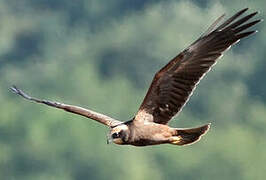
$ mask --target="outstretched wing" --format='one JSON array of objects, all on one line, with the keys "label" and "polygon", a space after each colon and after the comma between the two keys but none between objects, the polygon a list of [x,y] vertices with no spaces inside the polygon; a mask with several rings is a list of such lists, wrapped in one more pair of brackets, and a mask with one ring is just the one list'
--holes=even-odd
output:
[{"label": "outstretched wing", "polygon": [[135,117],[135,121],[149,121],[163,124],[167,124],[170,119],[179,112],[188,100],[200,79],[205,75],[216,62],[218,58],[222,56],[222,53],[228,49],[232,45],[241,39],[257,31],[253,31],[243,32],[243,31],[259,22],[261,20],[256,20],[249,23],[243,24],[258,13],[256,12],[239,19],[238,19],[240,15],[244,13],[248,8],[247,8],[240,11],[216,28],[215,27],[224,15],[217,19],[203,35],[186,49],[177,56],[158,72],[157,72],[145,97],[143,102],[140,107],[138,112]]},{"label": "outstretched wing", "polygon": [[71,105],[64,104],[62,103],[44,100],[41,100],[30,96],[26,94],[21,90],[16,87],[17,86],[12,86],[10,89],[15,93],[19,95],[28,100],[38,103],[45,104],[49,106],[65,110],[65,111],[73,113],[84,116],[91,119],[95,120],[101,123],[110,127],[113,126],[115,126],[122,123],[122,122],[119,121],[102,114],[80,107]]}]

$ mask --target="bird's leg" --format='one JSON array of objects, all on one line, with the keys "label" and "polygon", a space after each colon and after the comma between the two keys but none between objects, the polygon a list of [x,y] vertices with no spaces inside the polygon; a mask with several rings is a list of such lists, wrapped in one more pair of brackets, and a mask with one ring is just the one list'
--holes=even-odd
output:
[{"label": "bird's leg", "polygon": [[182,139],[180,136],[174,136],[170,138],[171,144],[178,145]]}]

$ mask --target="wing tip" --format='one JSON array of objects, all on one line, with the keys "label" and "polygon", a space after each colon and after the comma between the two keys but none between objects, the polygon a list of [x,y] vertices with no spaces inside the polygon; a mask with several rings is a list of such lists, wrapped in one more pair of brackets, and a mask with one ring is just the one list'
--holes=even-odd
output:
[{"label": "wing tip", "polygon": [[32,98],[22,91],[21,89],[17,88],[17,86],[15,85],[13,85],[8,89],[12,90],[10,91],[26,99],[30,100],[34,99]]},{"label": "wing tip", "polygon": [[250,16],[252,17],[258,14],[259,12],[260,11],[256,11],[252,13],[248,16]]},{"label": "wing tip", "polygon": [[244,8],[237,12],[236,14],[240,15],[244,13],[248,10],[250,9],[247,7],[245,8]]},{"label": "wing tip", "polygon": [[18,89],[16,85],[11,85],[13,86],[9,87],[9,90],[14,93],[20,95],[21,93],[21,91],[22,90]]},{"label": "wing tip", "polygon": [[242,14],[248,10],[249,10],[249,7],[245,7],[247,8],[244,8],[237,13],[238,14]]}]

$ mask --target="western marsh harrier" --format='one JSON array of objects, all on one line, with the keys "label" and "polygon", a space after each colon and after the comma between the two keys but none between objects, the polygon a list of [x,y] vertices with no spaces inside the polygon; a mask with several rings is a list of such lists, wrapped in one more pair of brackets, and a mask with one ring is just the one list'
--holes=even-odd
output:
[{"label": "western marsh harrier", "polygon": [[255,30],[245,31],[262,20],[247,21],[257,14],[257,12],[252,13],[241,18],[239,17],[249,9],[245,8],[234,15],[222,23],[220,23],[225,15],[220,17],[210,26],[206,32],[187,48],[156,73],[145,97],[137,113],[133,119],[126,122],[122,122],[94,111],[76,106],[51,101],[36,99],[26,94],[15,86],[11,87],[12,91],[28,100],[54,107],[92,119],[110,127],[110,131],[108,135],[108,142],[112,141],[117,144],[124,145],[144,146],[151,145],[161,144],[186,145],[191,144],[199,140],[210,128],[210,123],[199,127],[182,129],[169,127],[167,124],[174,116],[180,112],[188,100],[196,86],[199,82],[217,61],[220,56],[234,44],[240,41],[239,40],[256,32]]}]

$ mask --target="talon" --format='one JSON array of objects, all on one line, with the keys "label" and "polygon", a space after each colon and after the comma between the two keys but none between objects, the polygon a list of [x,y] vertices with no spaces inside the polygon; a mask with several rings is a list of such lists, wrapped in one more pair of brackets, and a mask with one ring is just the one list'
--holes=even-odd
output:
[{"label": "talon", "polygon": [[175,136],[173,137],[172,138],[172,142],[170,143],[174,144],[178,144],[181,140],[182,138],[179,136]]}]

